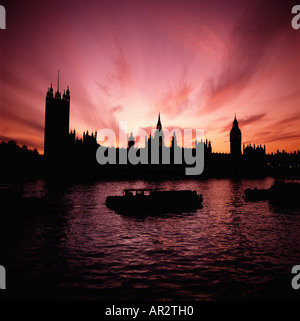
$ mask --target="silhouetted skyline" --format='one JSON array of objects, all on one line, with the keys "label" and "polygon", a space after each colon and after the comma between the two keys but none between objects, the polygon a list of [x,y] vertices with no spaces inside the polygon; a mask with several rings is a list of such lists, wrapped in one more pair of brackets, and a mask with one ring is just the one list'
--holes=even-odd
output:
[{"label": "silhouetted skyline", "polygon": [[[108,147],[102,146],[102,152],[98,153],[101,145],[97,142],[97,133],[86,131],[80,139],[74,129],[69,131],[71,104],[71,93],[68,87],[62,94],[58,84],[55,92],[51,84],[46,93],[45,102],[45,128],[44,135],[45,153],[42,157],[37,151],[31,151],[24,145],[21,149],[14,140],[7,143],[2,142],[0,146],[1,159],[5,169],[4,179],[9,178],[28,178],[60,176],[68,178],[111,178],[115,179],[130,178],[151,178],[176,179],[191,175],[195,178],[222,177],[264,177],[270,175],[299,175],[300,151],[289,154],[284,153],[266,154],[266,145],[243,144],[242,132],[235,114],[231,129],[228,133],[228,144],[230,144],[230,153],[213,153],[213,142],[203,137],[195,141],[191,147],[178,143],[179,137],[175,131],[166,137],[159,112],[155,131],[144,137],[145,143],[142,147],[136,145],[136,137],[131,133],[127,133],[127,142],[125,147],[112,146]],[[157,145],[157,157],[155,161],[152,147]],[[133,154],[136,162],[132,163],[130,158]],[[100,154],[104,158],[104,162],[98,160]],[[186,156],[190,155],[192,162],[188,161]],[[112,155],[112,162],[108,159],[108,155]],[[187,174],[192,170],[193,174]]]},{"label": "silhouetted skyline", "polygon": [[[51,175],[56,172],[60,173],[67,171],[67,176],[75,177],[85,175],[106,178],[112,176],[116,178],[129,177],[134,178],[147,176],[158,177],[166,176],[175,178],[187,175],[187,168],[203,168],[193,175],[201,175],[205,178],[213,176],[237,177],[251,177],[271,175],[299,175],[299,150],[289,155],[284,151],[274,154],[266,154],[266,145],[244,144],[242,138],[242,132],[235,114],[228,137],[228,142],[230,146],[230,153],[213,153],[212,142],[203,136],[193,138],[193,144],[188,147],[185,143],[185,133],[174,131],[165,135],[160,112],[157,120],[156,129],[152,128],[151,133],[144,137],[138,136],[140,140],[144,138],[144,146],[136,145],[136,137],[131,133],[125,133],[126,144],[123,148],[116,145],[103,146],[104,150],[103,154],[104,162],[98,160],[99,144],[97,140],[97,132],[84,132],[82,138],[77,137],[75,129],[69,130],[71,103],[71,94],[69,87],[61,92],[59,86],[59,72],[58,70],[57,87],[54,91],[52,84],[48,88],[45,99],[45,107],[44,154],[42,159],[36,149],[33,153],[24,144],[21,149],[15,141],[2,142],[0,150],[4,166],[7,170],[8,176],[11,174],[29,177],[40,175]],[[190,153],[192,162],[186,160],[186,149],[191,149]],[[158,149],[156,161],[153,153],[153,148],[156,144]],[[131,162],[130,157],[131,149],[133,153],[135,162]],[[111,163],[105,154],[114,156]],[[198,152],[202,150],[203,156],[198,157]],[[203,165],[196,166],[200,159]],[[142,154],[147,156],[141,158]],[[167,175],[163,170],[167,170]]]}]

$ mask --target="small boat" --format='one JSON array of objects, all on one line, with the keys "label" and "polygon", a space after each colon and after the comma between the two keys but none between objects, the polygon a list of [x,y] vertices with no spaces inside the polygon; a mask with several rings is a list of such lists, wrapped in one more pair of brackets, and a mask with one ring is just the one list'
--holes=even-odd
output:
[{"label": "small boat", "polygon": [[271,190],[269,189],[260,189],[256,188],[252,189],[248,188],[244,191],[244,199],[247,200],[266,200],[270,199],[271,194]]},{"label": "small boat", "polygon": [[198,208],[202,206],[203,199],[202,194],[197,194],[197,191],[185,190],[172,190],[148,189],[125,189],[122,196],[108,196],[106,199],[106,206],[117,211],[122,211],[137,212],[135,211],[144,212],[152,211],[159,212],[185,210],[190,210]]},{"label": "small boat", "polygon": [[244,196],[245,200],[268,200],[275,204],[286,205],[292,205],[290,206],[300,205],[299,197],[300,193],[300,183],[296,181],[282,180],[277,179],[269,189],[259,189],[255,188],[253,189],[247,188],[244,192]]}]

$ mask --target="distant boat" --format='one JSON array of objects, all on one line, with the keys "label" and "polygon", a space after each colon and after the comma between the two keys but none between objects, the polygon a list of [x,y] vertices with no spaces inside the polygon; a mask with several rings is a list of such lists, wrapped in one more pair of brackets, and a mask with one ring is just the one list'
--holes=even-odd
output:
[{"label": "distant boat", "polygon": [[125,189],[122,196],[108,196],[106,199],[106,203],[107,207],[116,210],[137,212],[135,211],[145,212],[152,211],[161,212],[183,210],[189,210],[198,208],[202,206],[203,199],[202,194],[198,194],[196,191],[186,190],[168,190],[168,191],[157,189]]},{"label": "distant boat", "polygon": [[275,204],[289,206],[289,205],[293,206],[297,205],[298,207],[300,204],[300,183],[298,179],[289,180],[285,179],[277,179],[272,186],[268,189],[260,189],[256,188],[252,189],[248,188],[244,191],[244,196],[245,200],[269,200]]},{"label": "distant boat", "polygon": [[244,191],[244,195],[243,195],[245,200],[266,200],[270,199],[271,195],[271,189],[259,189],[256,187],[253,189],[248,188]]}]

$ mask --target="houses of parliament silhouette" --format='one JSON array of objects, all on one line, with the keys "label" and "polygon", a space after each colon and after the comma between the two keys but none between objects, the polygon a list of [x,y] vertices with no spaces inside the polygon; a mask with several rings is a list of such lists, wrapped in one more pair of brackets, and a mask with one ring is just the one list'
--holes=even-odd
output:
[{"label": "houses of parliament silhouette", "polygon": [[[96,153],[99,146],[97,142],[97,132],[84,132],[82,138],[76,137],[76,131],[69,128],[71,95],[69,87],[61,93],[59,86],[59,75],[58,73],[57,88],[55,93],[51,83],[46,93],[45,106],[44,155],[40,155],[37,150],[29,150],[25,144],[21,147],[13,140],[0,142],[0,157],[4,171],[0,178],[5,180],[18,179],[29,179],[41,177],[51,177],[92,178],[124,179],[187,178],[192,177],[185,175],[185,168],[194,165],[186,164],[183,156],[181,165],[174,161],[174,156],[176,151],[183,155],[188,148],[179,146],[175,132],[170,138],[169,147],[165,146],[162,122],[159,113],[154,137],[150,135],[145,138],[145,146],[141,148],[136,146],[135,137],[130,133],[127,144],[127,148],[111,147],[107,148],[107,153],[111,150],[116,153],[116,163],[100,165],[96,159]],[[230,153],[218,153],[212,152],[212,144],[210,140],[198,141],[189,149],[194,157],[198,146],[202,145],[204,157],[204,171],[199,175],[191,178],[224,177],[263,177],[267,176],[300,177],[300,150],[289,153],[285,151],[267,154],[265,146],[242,145],[242,134],[235,115],[229,135]],[[125,163],[120,162],[120,155],[128,155],[132,147],[137,155],[141,154],[144,149],[148,149],[148,164],[140,163],[133,165],[129,162]],[[155,165],[150,162],[151,153],[151,147],[158,139],[159,151],[159,160]],[[166,149],[170,156],[170,162],[166,165],[162,160],[162,153]]]},{"label": "houses of parliament silhouette", "polygon": [[[58,73],[57,88],[55,94],[51,83],[51,85],[46,94],[45,119],[44,148],[44,156],[47,169],[59,169],[70,170],[74,173],[81,172],[85,173],[90,172],[94,174],[99,173],[104,176],[108,175],[117,176],[128,176],[142,173],[151,176],[160,175],[183,176],[185,163],[179,164],[174,164],[174,149],[181,149],[182,155],[185,147],[179,147],[175,132],[171,138],[170,147],[166,147],[163,135],[161,116],[159,112],[154,138],[151,136],[146,137],[144,147],[139,148],[135,146],[135,137],[131,134],[129,135],[127,148],[111,147],[107,147],[107,150],[114,149],[116,153],[116,164],[99,165],[96,161],[96,150],[100,146],[97,142],[97,132],[84,132],[82,138],[76,137],[76,130],[69,131],[70,105],[70,92],[69,87],[61,93],[59,87],[59,75]],[[217,174],[219,176],[225,175],[250,174],[262,174],[265,169],[266,161],[266,150],[265,146],[243,146],[242,152],[242,134],[235,116],[230,133],[230,154],[212,152],[212,145],[210,140],[196,142],[194,147],[192,147],[192,154],[195,155],[197,144],[202,144],[204,152],[204,173],[199,176],[204,176]],[[136,148],[137,155],[141,152],[143,148],[147,148],[149,161],[148,164],[140,164],[132,165],[128,162],[124,164],[119,163],[119,154],[125,150],[128,154],[129,148]],[[155,139],[159,139],[159,163],[152,165],[150,161],[151,154],[150,149]],[[161,157],[163,149],[169,149],[170,155],[170,164],[163,164]]]}]

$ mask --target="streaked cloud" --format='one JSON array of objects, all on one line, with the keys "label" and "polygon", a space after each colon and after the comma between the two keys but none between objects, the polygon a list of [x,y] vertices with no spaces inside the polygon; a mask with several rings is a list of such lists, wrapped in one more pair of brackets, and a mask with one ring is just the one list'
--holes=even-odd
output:
[{"label": "streaked cloud", "polygon": [[300,33],[291,28],[291,1],[248,0],[244,1],[199,0],[146,0],[108,1],[104,0],[76,1],[71,4],[65,0],[39,3],[35,0],[8,2],[5,6],[9,15],[8,28],[1,33],[0,96],[0,134],[8,139],[15,139],[43,152],[43,137],[45,94],[51,82],[56,86],[57,70],[60,70],[62,91],[69,84],[71,92],[71,108],[70,127],[80,136],[84,130],[94,131],[103,128],[111,128],[118,132],[119,121],[127,119],[129,129],[155,126],[160,111],[163,125],[166,129],[178,125],[182,128],[204,128],[206,138],[211,139],[214,151],[229,152],[229,131],[236,112],[244,142],[268,142],[268,152],[280,149],[293,150],[298,148],[300,91],[299,77]]}]

